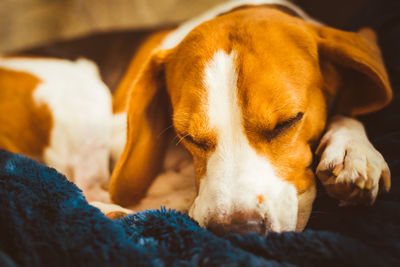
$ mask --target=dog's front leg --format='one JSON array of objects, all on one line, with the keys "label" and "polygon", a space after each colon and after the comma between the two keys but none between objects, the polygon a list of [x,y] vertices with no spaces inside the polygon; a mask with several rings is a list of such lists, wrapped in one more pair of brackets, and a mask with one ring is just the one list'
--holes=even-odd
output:
[{"label": "dog's front leg", "polygon": [[362,123],[353,118],[342,116],[335,116],[330,121],[328,125],[327,130],[320,143],[315,153],[320,156],[320,161],[316,173],[324,185],[329,195],[340,200],[340,205],[353,205],[362,204],[369,205],[373,204],[375,200],[380,187],[382,192],[387,192],[390,188],[390,172],[388,166],[383,157],[373,146],[369,141]]}]

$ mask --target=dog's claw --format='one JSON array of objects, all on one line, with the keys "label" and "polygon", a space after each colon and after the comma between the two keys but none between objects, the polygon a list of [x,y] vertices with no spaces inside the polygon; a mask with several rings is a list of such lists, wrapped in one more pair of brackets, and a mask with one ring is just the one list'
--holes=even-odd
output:
[{"label": "dog's claw", "polygon": [[361,179],[357,180],[356,184],[358,188],[363,189],[365,188],[365,180]]},{"label": "dog's claw", "polygon": [[382,182],[383,180],[383,186],[384,184],[383,188],[386,193],[389,192],[389,191],[391,187],[391,184],[390,171],[388,167],[387,169],[383,171],[381,179]]},{"label": "dog's claw", "polygon": [[332,171],[332,173],[335,177],[339,176],[340,173],[343,169],[343,164],[338,164],[336,165],[335,165]]},{"label": "dog's claw", "polygon": [[365,186],[367,190],[371,190],[373,185],[373,183],[372,179],[368,179],[366,183],[365,182]]},{"label": "dog's claw", "polygon": [[342,117],[338,117],[333,122],[328,131],[321,140],[318,152],[321,157],[316,173],[325,187],[329,195],[336,198],[340,201],[340,206],[359,205],[371,205],[375,201],[378,191],[384,192],[388,192],[390,188],[390,172],[387,164],[382,156],[373,146],[368,140],[361,124],[354,119]]}]

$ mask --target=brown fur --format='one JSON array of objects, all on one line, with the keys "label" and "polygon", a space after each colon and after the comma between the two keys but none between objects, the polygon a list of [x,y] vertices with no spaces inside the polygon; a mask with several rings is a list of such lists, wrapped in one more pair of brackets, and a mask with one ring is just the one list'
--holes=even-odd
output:
[{"label": "brown fur", "polygon": [[36,77],[27,73],[0,68],[0,148],[6,149],[15,153],[21,153],[34,158],[38,160],[42,160],[42,156],[45,148],[49,145],[50,132],[52,128],[52,116],[47,105],[35,103],[33,96],[34,91],[41,81]]},{"label": "brown fur", "polygon": [[136,53],[133,58],[123,78],[120,82],[114,95],[113,96],[113,112],[118,113],[126,111],[126,106],[128,97],[128,93],[143,66],[143,62],[146,62],[152,54],[152,51],[171,30],[166,30],[157,33],[151,36],[147,39]]},{"label": "brown fur", "polygon": [[[198,26],[176,47],[168,51],[153,52],[142,68],[129,92],[128,127],[128,139],[122,156],[113,172],[110,190],[112,199],[119,204],[129,204],[140,199],[158,171],[161,164],[166,135],[162,135],[162,130],[169,125],[170,110],[165,102],[168,94],[172,109],[174,127],[186,147],[193,155],[197,182],[205,175],[208,158],[216,144],[215,130],[209,128],[203,104],[206,93],[202,80],[204,68],[215,52],[222,49],[229,53],[234,50],[237,56],[239,102],[242,109],[245,132],[251,145],[259,154],[268,158],[277,169],[279,175],[295,185],[299,194],[308,190],[315,182],[310,166],[313,155],[311,145],[317,141],[325,126],[328,110],[338,114],[357,115],[375,111],[386,105],[391,100],[391,89],[378,47],[370,34],[344,32],[327,27],[314,25],[272,7],[261,6],[239,9],[215,18]],[[304,113],[303,119],[269,141],[266,137],[278,125],[296,116],[300,112]],[[154,105],[156,100],[163,104]]]}]

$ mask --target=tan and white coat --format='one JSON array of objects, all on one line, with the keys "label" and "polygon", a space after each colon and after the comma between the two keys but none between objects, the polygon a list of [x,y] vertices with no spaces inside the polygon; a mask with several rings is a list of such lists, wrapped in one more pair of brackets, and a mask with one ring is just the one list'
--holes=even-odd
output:
[{"label": "tan and white coat", "polygon": [[[331,195],[340,199],[342,204],[370,204],[374,202],[381,180],[383,192],[390,188],[390,173],[384,160],[369,142],[363,127],[353,116],[375,111],[386,105],[391,100],[391,89],[373,32],[367,29],[355,33],[340,31],[323,25],[311,19],[297,7],[285,1],[232,1],[184,24],[171,32],[163,32],[149,39],[133,60],[134,69],[129,71],[114,98],[114,109],[122,117],[127,115],[127,140],[112,176],[110,191],[113,201],[123,205],[129,205],[141,199],[161,168],[171,126],[193,158],[197,188],[197,195],[188,213],[202,225],[221,233],[229,232],[302,230],[307,223],[315,196],[315,181],[311,166],[313,156],[312,149],[320,137],[328,120],[328,132],[324,136],[317,151],[322,157],[316,172]],[[338,115],[328,119],[328,113]]]}]

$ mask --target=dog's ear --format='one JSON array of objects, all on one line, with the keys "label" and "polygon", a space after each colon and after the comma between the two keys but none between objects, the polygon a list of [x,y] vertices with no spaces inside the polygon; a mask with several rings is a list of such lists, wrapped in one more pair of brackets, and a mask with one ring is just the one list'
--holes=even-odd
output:
[{"label": "dog's ear", "polygon": [[324,75],[324,70],[329,71],[331,65],[336,66],[340,79],[334,105],[335,112],[347,115],[354,116],[368,113],[376,111],[382,108],[389,103],[392,97],[392,91],[387,73],[383,63],[381,53],[377,44],[375,34],[371,29],[365,28],[356,33],[354,32],[347,32],[323,26],[313,26],[315,30],[317,38],[320,61],[326,66],[321,68]]},{"label": "dog's ear", "polygon": [[127,137],[125,146],[122,154],[116,164],[112,174],[109,188],[111,199],[116,203],[123,205],[129,205],[138,201],[145,194],[153,179],[161,169],[165,153],[168,133],[165,130],[170,123],[170,109],[169,98],[166,89],[164,71],[164,59],[166,55],[165,51],[160,51],[154,53],[148,60],[133,83],[129,93],[127,105]]}]

